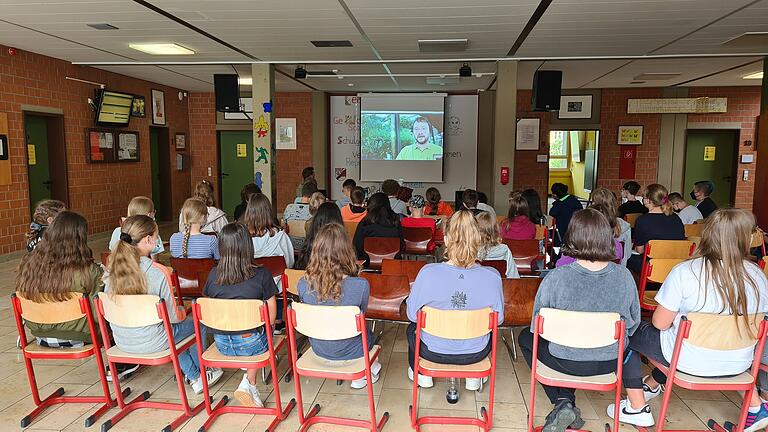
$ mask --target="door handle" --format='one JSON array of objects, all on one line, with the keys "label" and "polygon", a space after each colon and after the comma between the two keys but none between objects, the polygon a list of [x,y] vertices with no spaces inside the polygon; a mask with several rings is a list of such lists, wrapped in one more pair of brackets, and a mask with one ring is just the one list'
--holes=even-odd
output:
[{"label": "door handle", "polygon": [[223,173],[222,171],[221,175],[222,177],[226,177],[230,175],[227,173]]}]

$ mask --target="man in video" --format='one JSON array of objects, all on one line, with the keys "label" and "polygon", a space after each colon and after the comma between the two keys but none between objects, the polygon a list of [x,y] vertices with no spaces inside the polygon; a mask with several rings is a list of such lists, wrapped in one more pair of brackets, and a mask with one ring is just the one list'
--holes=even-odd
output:
[{"label": "man in video", "polygon": [[412,134],[415,140],[415,143],[402,148],[396,158],[396,160],[436,160],[442,158],[443,148],[429,141],[432,136],[432,125],[425,117],[419,116],[414,121],[412,125]]}]

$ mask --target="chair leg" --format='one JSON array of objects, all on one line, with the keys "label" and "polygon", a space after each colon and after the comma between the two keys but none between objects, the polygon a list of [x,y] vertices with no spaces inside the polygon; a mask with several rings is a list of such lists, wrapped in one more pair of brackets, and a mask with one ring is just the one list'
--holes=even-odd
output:
[{"label": "chair leg", "polygon": [[513,328],[510,328],[510,337],[509,341],[504,335],[502,331],[501,333],[500,331],[502,340],[506,347],[510,356],[515,363],[517,360],[517,355],[515,345],[515,339],[514,335]]}]

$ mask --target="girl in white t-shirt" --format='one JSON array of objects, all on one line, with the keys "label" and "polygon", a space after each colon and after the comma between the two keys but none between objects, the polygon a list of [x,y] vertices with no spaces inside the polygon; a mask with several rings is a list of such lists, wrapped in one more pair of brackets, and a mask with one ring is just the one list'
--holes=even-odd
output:
[{"label": "girl in white t-shirt", "polygon": [[[749,315],[762,313],[768,311],[768,281],[758,266],[748,260],[750,241],[756,226],[754,214],[740,209],[718,209],[704,223],[701,242],[693,257],[673,268],[655,297],[659,305],[655,311],[651,323],[642,323],[630,340],[629,349],[634,351],[627,361],[624,370],[624,383],[629,397],[621,402],[620,421],[644,427],[653,426],[654,420],[647,401],[661,394],[667,377],[658,369],[654,369],[651,376],[642,377],[640,354],[666,365],[671,359],[681,317],[691,312],[734,315],[732,319],[750,321]],[[713,350],[690,346],[683,344],[677,367],[681,372],[706,377],[737,375],[750,368],[753,361],[754,347],[732,350]],[[749,432],[768,427],[768,407],[754,395],[744,432]],[[611,417],[614,411],[612,403],[607,409]]]}]

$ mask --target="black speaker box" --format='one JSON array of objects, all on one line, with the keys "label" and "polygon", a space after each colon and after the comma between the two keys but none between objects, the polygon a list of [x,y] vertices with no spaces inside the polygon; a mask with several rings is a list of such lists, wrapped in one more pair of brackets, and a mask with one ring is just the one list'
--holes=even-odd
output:
[{"label": "black speaker box", "polygon": [[560,108],[560,104],[562,77],[562,71],[557,71],[539,70],[534,73],[532,96],[532,106],[534,111],[558,111]]},{"label": "black speaker box", "polygon": [[239,89],[238,76],[235,74],[214,74],[214,81],[216,110],[222,112],[240,112]]}]

